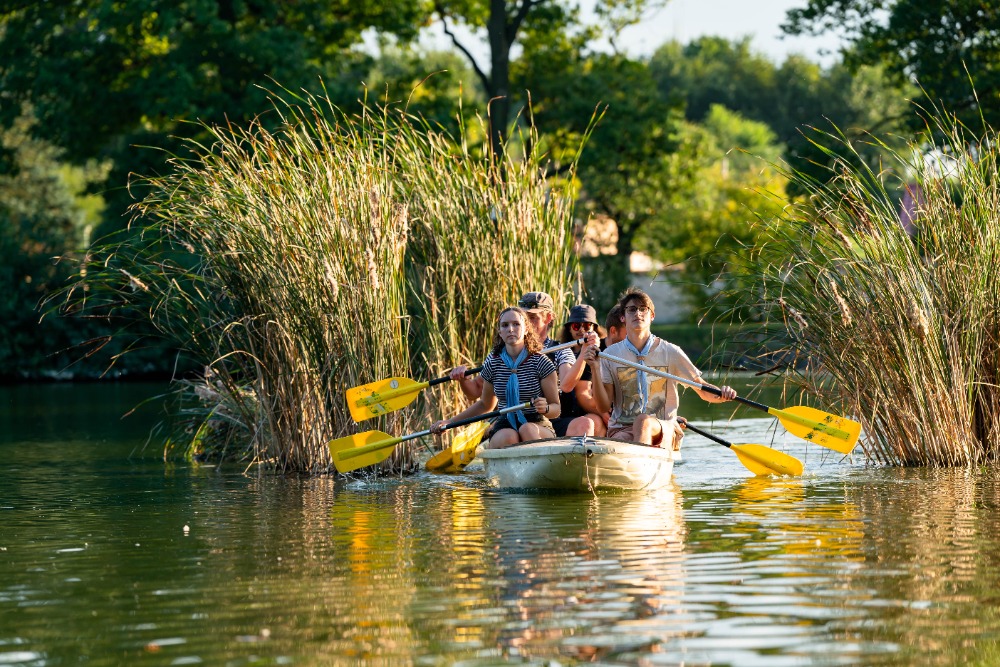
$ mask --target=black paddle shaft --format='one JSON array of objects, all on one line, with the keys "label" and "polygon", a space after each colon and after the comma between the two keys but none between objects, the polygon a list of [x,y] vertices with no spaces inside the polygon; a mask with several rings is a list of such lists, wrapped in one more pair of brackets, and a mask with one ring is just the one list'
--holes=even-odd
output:
[{"label": "black paddle shaft", "polygon": [[526,402],[515,406],[511,406],[502,410],[498,410],[475,416],[469,417],[452,422],[445,425],[442,431],[477,422],[494,418],[505,415],[511,412],[522,410],[531,409],[533,404]]},{"label": "black paddle shaft", "polygon": [[[447,382],[451,380],[450,376],[444,376],[428,381],[428,386],[435,386]],[[483,366],[467,369],[464,374],[466,376],[470,376],[478,373],[482,371]]]},{"label": "black paddle shaft", "polygon": [[[770,408],[766,405],[740,396],[736,396],[735,400],[746,405],[765,412],[770,412]],[[710,385],[700,384],[697,388],[721,397],[722,395],[721,389],[715,387]]]},{"label": "black paddle shaft", "polygon": [[711,434],[692,425],[686,420],[682,418],[678,418],[678,420],[683,422],[685,428],[694,432],[717,443],[731,448],[731,443]]}]

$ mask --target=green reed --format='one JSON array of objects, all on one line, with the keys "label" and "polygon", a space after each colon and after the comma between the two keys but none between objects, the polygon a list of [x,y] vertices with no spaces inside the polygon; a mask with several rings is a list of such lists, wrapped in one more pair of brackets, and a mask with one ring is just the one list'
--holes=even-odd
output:
[{"label": "green reed", "polygon": [[[396,108],[365,108],[356,115],[346,115],[323,98],[288,96],[275,104],[280,127],[205,127],[212,140],[190,146],[192,157],[172,159],[168,175],[147,179],[148,194],[134,206],[136,234],[97,250],[83,279],[69,290],[70,303],[92,313],[127,313],[147,320],[206,368],[205,378],[192,386],[200,401],[205,420],[194,429],[193,442],[202,441],[209,426],[227,434],[229,450],[280,470],[317,471],[330,469],[328,440],[374,428],[395,434],[424,428],[431,417],[452,411],[452,396],[435,405],[421,399],[408,409],[358,425],[352,422],[343,394],[350,387],[393,376],[423,377],[485,354],[496,311],[526,289],[548,289],[558,297],[576,268],[571,239],[572,205],[544,176],[539,155],[497,164]],[[401,447],[390,463],[401,470],[414,465],[409,447]]]},{"label": "green reed", "polygon": [[[1000,253],[1000,149],[993,131],[976,140],[968,130],[940,115],[926,135],[944,138],[933,144],[912,144],[912,154],[894,154],[895,164],[873,168],[865,164],[843,137],[828,135],[828,155],[838,152],[831,183],[818,183],[796,173],[788,174],[809,196],[789,206],[779,219],[765,222],[767,233],[754,250],[760,267],[756,286],[769,320],[782,322],[784,349],[770,349],[795,360],[791,372],[792,380],[821,403],[861,420],[864,428],[863,449],[873,462],[900,465],[972,465],[996,460],[1000,450]],[[907,184],[921,189],[913,236],[900,224],[898,196]],[[923,159],[933,149],[946,156],[947,174],[934,161]]]}]

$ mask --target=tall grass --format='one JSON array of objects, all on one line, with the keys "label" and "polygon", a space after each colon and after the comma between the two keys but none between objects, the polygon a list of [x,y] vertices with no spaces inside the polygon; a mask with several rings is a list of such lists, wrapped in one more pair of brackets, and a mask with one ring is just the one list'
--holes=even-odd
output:
[{"label": "tall grass", "polygon": [[[990,130],[977,137],[942,114],[927,127],[927,137],[942,137],[933,143],[912,143],[912,153],[894,153],[895,164],[869,168],[842,136],[826,135],[828,155],[838,154],[831,183],[821,184],[794,173],[788,176],[809,194],[772,222],[755,250],[760,268],[756,288],[771,321],[781,321],[793,380],[823,404],[859,419],[864,427],[863,451],[876,463],[904,465],[972,465],[996,460],[1000,451],[1000,163],[997,136]],[[913,236],[901,226],[898,199],[904,187],[920,188]]]},{"label": "tall grass", "polygon": [[[497,311],[527,289],[544,289],[560,296],[577,268],[571,249],[572,205],[546,180],[538,154],[498,164],[399,109],[365,107],[357,116],[343,113],[324,98],[285,95],[274,104],[281,121],[274,131],[257,122],[249,127],[205,127],[211,141],[190,145],[192,157],[171,159],[171,173],[146,180],[150,192],[134,206],[136,234],[98,250],[84,280],[69,290],[69,301],[94,313],[129,312],[144,318],[207,368],[197,393],[211,406],[209,425],[225,418],[234,451],[282,471],[329,470],[328,441],[360,430],[378,429],[397,435],[452,409],[449,395],[440,404],[420,400],[411,408],[356,426],[343,399],[346,388],[392,376],[423,376],[484,355]],[[409,450],[402,446],[392,462],[397,469],[413,465]]]}]

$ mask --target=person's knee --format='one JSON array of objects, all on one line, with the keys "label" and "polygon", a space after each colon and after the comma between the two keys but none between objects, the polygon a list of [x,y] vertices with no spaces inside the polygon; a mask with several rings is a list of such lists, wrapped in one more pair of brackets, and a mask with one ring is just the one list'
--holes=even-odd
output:
[{"label": "person's knee", "polygon": [[518,432],[520,437],[520,441],[524,442],[541,439],[549,436],[549,432],[538,425],[534,423],[528,423],[521,426]]},{"label": "person's knee", "polygon": [[518,443],[519,441],[518,433],[511,429],[502,429],[493,436],[490,441],[490,448],[503,448],[511,446]]},{"label": "person's knee", "polygon": [[659,420],[653,416],[644,414],[637,417],[635,423],[635,430],[638,441],[644,444],[649,445],[653,443],[660,434],[662,430]]},{"label": "person's knee", "polygon": [[659,422],[655,417],[645,414],[641,414],[636,417],[635,422],[635,426],[637,430],[648,431],[655,434],[659,427]]},{"label": "person's knee", "polygon": [[588,417],[584,416],[575,418],[569,425],[566,433],[567,437],[594,436],[594,424]]}]

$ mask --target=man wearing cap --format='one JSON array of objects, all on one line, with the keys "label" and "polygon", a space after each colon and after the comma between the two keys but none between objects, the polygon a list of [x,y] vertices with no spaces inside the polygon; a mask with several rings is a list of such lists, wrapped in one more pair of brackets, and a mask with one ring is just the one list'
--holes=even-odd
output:
[{"label": "man wearing cap", "polygon": [[[549,334],[555,317],[553,301],[550,295],[544,292],[528,292],[520,298],[517,305],[527,313],[528,320],[532,324],[539,339],[543,341],[543,349],[560,345],[559,341],[550,338]],[[576,360],[575,355],[568,349],[563,349],[551,355],[557,368],[560,385],[564,382]]]}]

